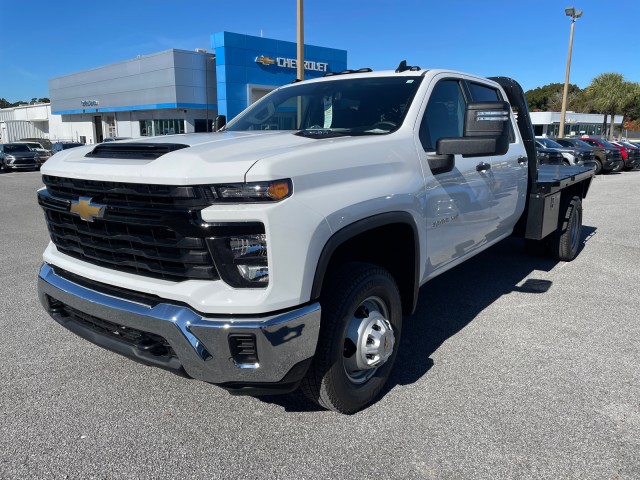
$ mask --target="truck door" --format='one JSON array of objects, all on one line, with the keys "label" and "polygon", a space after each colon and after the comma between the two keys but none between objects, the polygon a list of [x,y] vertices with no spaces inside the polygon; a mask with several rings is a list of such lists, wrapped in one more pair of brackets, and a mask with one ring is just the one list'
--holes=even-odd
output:
[{"label": "truck door", "polygon": [[431,91],[418,131],[418,149],[425,180],[424,215],[426,223],[427,261],[425,273],[428,278],[435,271],[461,259],[485,243],[492,230],[491,213],[491,206],[494,200],[492,184],[494,180],[490,170],[489,157],[465,157],[455,154],[453,170],[445,171],[432,170],[429,161],[435,158],[437,140],[444,137],[460,137],[463,133],[465,108],[467,103],[463,91],[463,80],[454,78],[436,77],[437,82]]},{"label": "truck door", "polygon": [[[509,150],[505,155],[490,157],[491,168],[493,196],[491,209],[493,238],[502,238],[511,234],[514,226],[524,209],[526,198],[528,168],[526,151],[521,140],[515,133],[517,126],[514,125],[512,117]],[[483,84],[479,82],[468,81],[464,83],[468,90],[468,95],[473,102],[496,101],[507,101],[500,91],[491,85]]]}]

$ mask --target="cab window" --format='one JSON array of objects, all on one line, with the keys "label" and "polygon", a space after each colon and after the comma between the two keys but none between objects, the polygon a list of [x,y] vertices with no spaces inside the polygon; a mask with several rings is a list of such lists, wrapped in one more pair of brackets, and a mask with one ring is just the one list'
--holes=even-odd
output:
[{"label": "cab window", "polygon": [[430,96],[422,122],[420,127],[419,136],[421,143],[425,151],[435,151],[437,142],[440,138],[451,137],[461,137],[463,133],[466,102],[459,81],[455,80],[442,80],[434,88]]},{"label": "cab window", "polygon": [[472,82],[468,82],[469,89],[474,102],[488,102],[501,101],[499,93],[496,89],[487,86]]}]

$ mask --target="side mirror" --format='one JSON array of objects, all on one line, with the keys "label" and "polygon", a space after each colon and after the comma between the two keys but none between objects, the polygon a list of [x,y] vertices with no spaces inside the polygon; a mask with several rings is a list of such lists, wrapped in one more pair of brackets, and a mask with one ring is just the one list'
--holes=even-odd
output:
[{"label": "side mirror", "polygon": [[224,115],[217,115],[214,121],[214,132],[216,132],[222,129],[226,124],[226,116]]},{"label": "side mirror", "polygon": [[508,151],[509,143],[509,125],[511,108],[508,102],[474,102],[467,105],[465,115],[464,136],[460,138],[443,138],[437,141],[436,150],[438,154],[460,154],[464,156],[484,156],[503,155]]}]

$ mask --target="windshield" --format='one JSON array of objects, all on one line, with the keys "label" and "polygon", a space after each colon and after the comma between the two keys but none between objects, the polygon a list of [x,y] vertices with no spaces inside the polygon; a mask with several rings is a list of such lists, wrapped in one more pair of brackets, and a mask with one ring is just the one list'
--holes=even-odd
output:
[{"label": "windshield", "polygon": [[29,152],[31,150],[26,146],[28,145],[16,145],[6,144],[4,148],[5,153]]},{"label": "windshield", "polygon": [[592,146],[581,140],[575,139],[572,141],[576,144],[574,145],[585,148],[589,148],[589,149],[593,148]]},{"label": "windshield", "polygon": [[603,139],[599,140],[599,141],[602,145],[603,146],[609,148],[617,148],[616,146],[607,141]]},{"label": "windshield", "polygon": [[554,141],[547,138],[539,138],[538,141],[548,148],[566,148]]},{"label": "windshield", "polygon": [[399,128],[423,77],[400,77],[376,77],[343,79],[296,85],[283,88],[263,98],[227,125],[226,130],[231,131],[264,130],[299,130],[312,136],[331,135],[370,135],[391,133]]}]

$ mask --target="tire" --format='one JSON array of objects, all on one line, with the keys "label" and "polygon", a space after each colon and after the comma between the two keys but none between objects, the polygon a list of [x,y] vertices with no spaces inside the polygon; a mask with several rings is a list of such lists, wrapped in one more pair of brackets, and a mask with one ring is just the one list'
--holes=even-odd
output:
[{"label": "tire", "polygon": [[562,261],[572,261],[577,255],[581,238],[582,226],[582,205],[580,197],[572,196],[563,201],[560,213],[558,228],[551,236],[550,241],[550,251],[553,258]]},{"label": "tire", "polygon": [[596,158],[595,163],[594,174],[597,175],[602,173],[603,169],[602,163],[598,160]]},{"label": "tire", "polygon": [[371,264],[350,262],[340,267],[330,276],[321,296],[322,314],[320,333],[315,357],[300,387],[306,396],[324,408],[347,414],[355,413],[370,404],[377,396],[385,384],[393,367],[400,341],[402,322],[402,311],[400,293],[392,276],[384,269]]},{"label": "tire", "polygon": [[563,160],[563,165],[565,166],[569,166],[571,165],[569,161],[565,160]]}]

